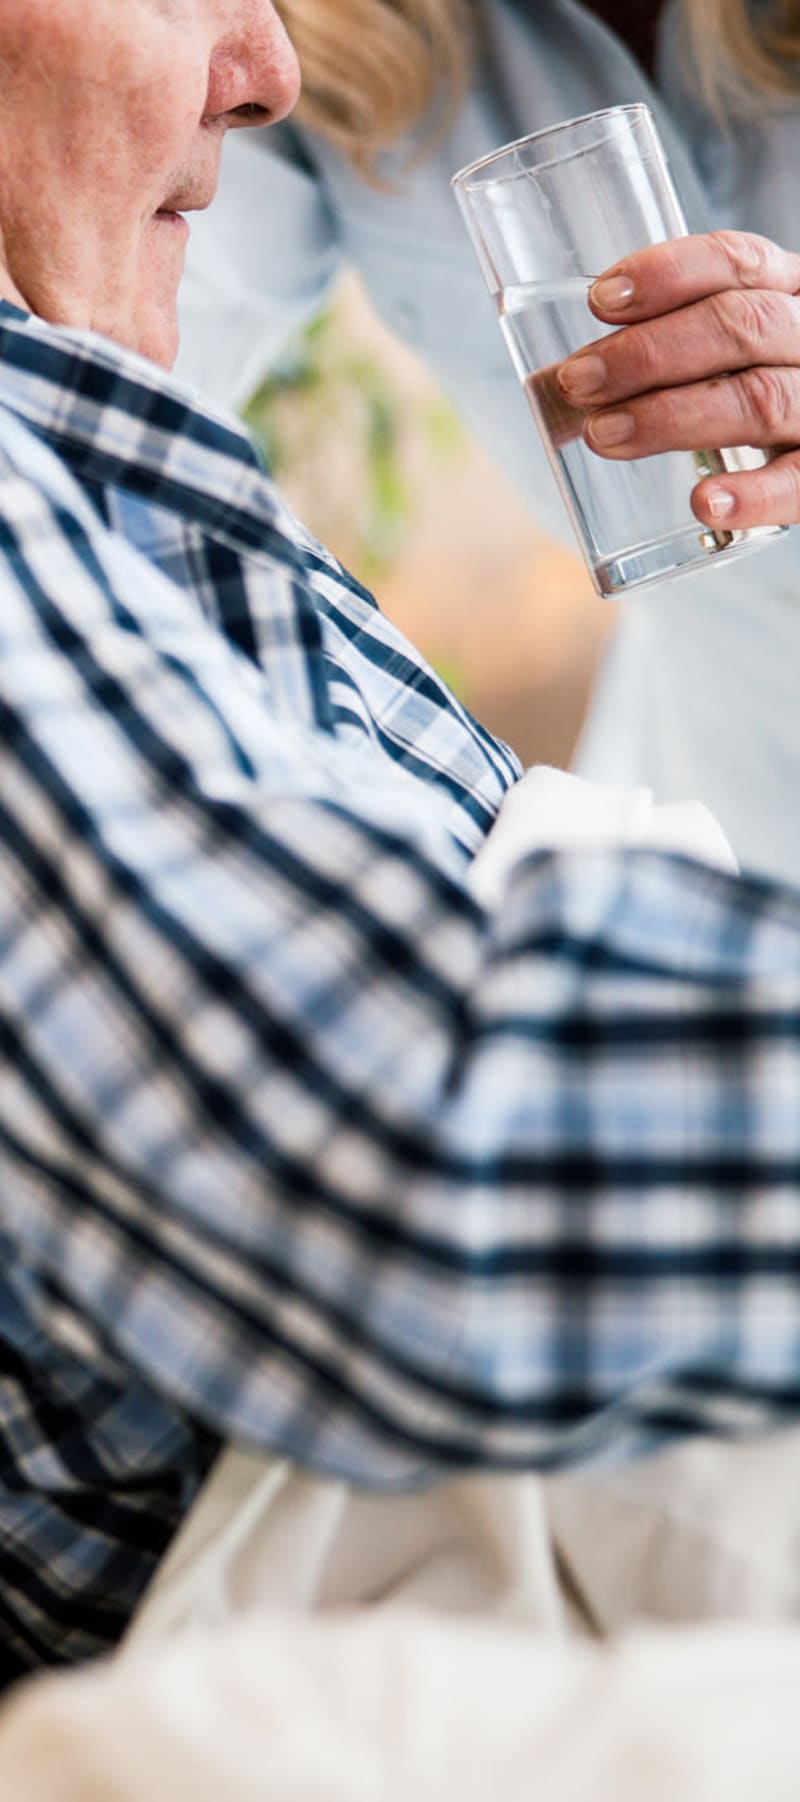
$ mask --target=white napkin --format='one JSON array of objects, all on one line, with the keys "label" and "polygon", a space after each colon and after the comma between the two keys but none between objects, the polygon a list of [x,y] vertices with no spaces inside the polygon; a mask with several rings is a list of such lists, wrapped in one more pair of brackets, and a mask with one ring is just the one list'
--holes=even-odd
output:
[{"label": "white napkin", "polygon": [[797,1698],[800,1691],[800,1633],[783,1631],[719,1629],[635,1634],[610,1647],[568,1646],[519,1626],[385,1614],[381,1608],[325,1620],[257,1613],[223,1627],[182,1634],[170,1642],[63,1677],[36,1680],[15,1692],[0,1721],[0,1793],[7,1802],[485,1802],[751,1802],[797,1802],[800,1786]]},{"label": "white napkin", "polygon": [[643,847],[686,855],[732,874],[739,871],[735,855],[717,820],[705,805],[695,800],[672,804],[656,804],[650,788],[618,789],[596,784],[548,766],[535,766],[524,775],[506,797],[492,831],[472,863],[469,880],[474,894],[487,908],[499,903],[514,867],[524,857],[538,850],[604,850],[616,847]]}]

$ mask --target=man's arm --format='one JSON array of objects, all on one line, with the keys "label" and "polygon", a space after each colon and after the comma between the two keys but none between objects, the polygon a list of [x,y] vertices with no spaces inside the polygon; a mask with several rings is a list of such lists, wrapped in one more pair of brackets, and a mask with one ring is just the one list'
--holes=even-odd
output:
[{"label": "man's arm", "polygon": [[499,910],[483,912],[422,816],[416,825],[400,778],[362,792],[336,739],[272,725],[262,679],[131,553],[113,590],[86,521],[20,483],[2,510],[0,1001],[7,1049],[0,1103],[2,1225],[34,1269],[161,1390],[218,1431],[369,1484],[407,1484],[452,1465],[545,1466],[644,1449],[680,1432],[753,1428],[800,1413],[800,900],[655,854],[537,857],[520,867]]}]

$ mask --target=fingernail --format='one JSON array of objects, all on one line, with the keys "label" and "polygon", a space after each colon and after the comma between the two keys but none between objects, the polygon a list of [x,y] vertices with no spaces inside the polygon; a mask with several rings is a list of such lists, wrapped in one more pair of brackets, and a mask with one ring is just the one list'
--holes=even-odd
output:
[{"label": "fingernail", "polygon": [[622,412],[601,413],[591,420],[588,427],[588,435],[595,444],[607,448],[618,445],[630,440],[634,436],[635,426],[635,419],[630,413]]},{"label": "fingernail", "polygon": [[718,520],[729,517],[734,510],[736,505],[735,496],[728,491],[718,489],[707,495],[706,500],[707,508],[713,519]]},{"label": "fingernail", "polygon": [[611,312],[621,310],[630,304],[634,297],[635,291],[633,282],[627,277],[608,277],[597,280],[593,285],[591,291],[591,300],[598,310]]},{"label": "fingernail", "polygon": [[581,354],[565,363],[558,373],[558,384],[569,399],[583,400],[602,391],[606,380],[606,369],[604,361],[595,354],[585,355]]}]

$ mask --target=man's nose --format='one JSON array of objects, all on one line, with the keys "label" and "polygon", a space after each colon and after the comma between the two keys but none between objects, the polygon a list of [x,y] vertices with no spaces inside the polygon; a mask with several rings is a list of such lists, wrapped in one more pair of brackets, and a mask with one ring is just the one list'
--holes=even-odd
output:
[{"label": "man's nose", "polygon": [[222,120],[232,129],[259,126],[276,122],[291,112],[299,96],[301,81],[296,53],[286,30],[270,0],[221,0],[222,30],[212,63],[207,115]]}]

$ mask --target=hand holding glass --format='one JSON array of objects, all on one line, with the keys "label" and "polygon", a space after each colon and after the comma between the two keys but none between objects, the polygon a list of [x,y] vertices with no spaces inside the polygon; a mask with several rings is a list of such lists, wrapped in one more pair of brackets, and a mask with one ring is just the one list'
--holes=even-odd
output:
[{"label": "hand holding glass", "polygon": [[687,226],[652,115],[646,106],[612,108],[528,137],[472,164],[453,178],[453,185],[518,374],[523,385],[595,586],[602,595],[612,596],[735,556],[780,536],[781,526],[717,530],[702,526],[692,512],[690,496],[700,478],[762,467],[768,459],[762,449],[701,447],[626,461],[604,462],[583,441],[586,412],[569,404],[556,379],[558,369],[571,353],[617,329],[596,320],[587,297],[596,278],[632,251],[687,235]]}]

